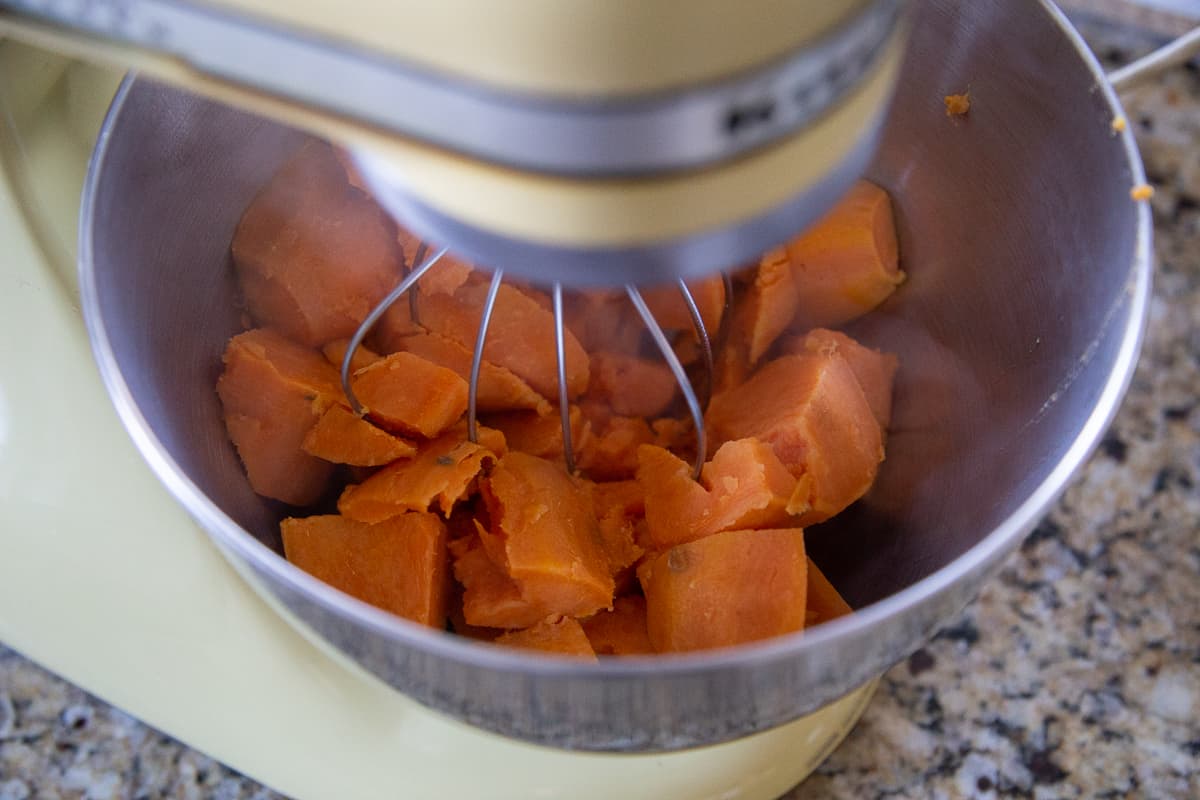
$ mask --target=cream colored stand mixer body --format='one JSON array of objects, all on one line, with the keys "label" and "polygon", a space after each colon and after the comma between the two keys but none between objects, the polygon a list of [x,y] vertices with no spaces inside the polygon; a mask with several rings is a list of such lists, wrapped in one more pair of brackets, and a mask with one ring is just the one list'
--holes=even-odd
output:
[{"label": "cream colored stand mixer body", "polygon": [[65,4],[15,1],[0,3],[0,30],[38,43],[125,65],[315,131],[351,147],[374,193],[386,208],[421,234],[475,261],[534,279],[577,285],[653,283],[747,263],[813,221],[864,170],[900,59],[900,0],[729,2],[487,2],[319,4],[253,2],[208,4],[139,0],[132,2]]}]

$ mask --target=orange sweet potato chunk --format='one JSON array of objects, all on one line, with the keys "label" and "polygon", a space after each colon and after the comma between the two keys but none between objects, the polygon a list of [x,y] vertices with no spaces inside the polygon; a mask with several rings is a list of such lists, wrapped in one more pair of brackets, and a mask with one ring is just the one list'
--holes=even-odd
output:
[{"label": "orange sweet potato chunk", "polygon": [[357,416],[345,406],[337,405],[330,408],[306,434],[302,446],[305,452],[329,462],[368,467],[383,466],[399,459],[411,457],[417,453],[416,446],[385,431]]},{"label": "orange sweet potato chunk", "polygon": [[[554,315],[532,298],[513,287],[502,284],[498,292],[484,348],[484,358],[491,363],[507,368],[523,379],[544,398],[557,400],[558,395]],[[488,287],[483,284],[468,284],[459,289],[452,297],[443,294],[419,295],[420,322],[429,329],[473,350]],[[569,329],[563,332],[568,396],[577,397],[586,389],[588,381],[588,356]]]},{"label": "orange sweet potato chunk", "polygon": [[[550,410],[550,404],[512,371],[485,360],[481,362],[477,392],[477,408],[481,411],[505,411],[517,409],[530,409],[545,413]],[[451,339],[433,333],[422,333],[408,336],[397,337],[394,343],[396,350],[412,353],[434,363],[452,370],[465,380],[469,380],[474,350]]]},{"label": "orange sweet potato chunk", "polygon": [[368,340],[377,352],[384,354],[390,354],[403,349],[400,345],[403,337],[425,333],[426,329],[413,320],[409,298],[406,294],[391,305],[377,322]]},{"label": "orange sweet potato chunk", "polygon": [[231,338],[223,355],[224,370],[215,387],[223,407],[226,428],[245,467],[250,485],[258,494],[295,505],[305,505],[316,501],[325,489],[332,470],[332,465],[303,451],[304,437],[327,409],[343,400],[337,373],[319,353],[299,345],[268,329],[255,329]]},{"label": "orange sweet potato chunk", "polygon": [[564,318],[566,326],[588,353],[603,350],[627,354],[636,354],[646,333],[645,327],[624,291],[589,290],[581,292],[568,293],[564,297]]},{"label": "orange sweet potato chunk", "polygon": [[806,526],[829,518],[863,495],[872,485],[883,457],[882,431],[858,381],[844,357],[837,353],[811,352],[781,357],[765,365],[743,385],[713,397],[707,416],[710,434],[716,443],[752,437],[767,443],[798,482],[786,510],[799,516],[795,524]]},{"label": "orange sweet potato chunk", "polygon": [[753,283],[738,310],[738,323],[735,327],[735,336],[742,337],[742,345],[746,350],[746,356],[750,365],[756,364],[776,340],[790,325],[796,313],[799,300],[797,283],[793,275],[791,264],[786,251],[782,249],[776,249],[765,255],[761,260]]},{"label": "orange sweet potato chunk", "polygon": [[479,485],[491,520],[485,534],[480,532],[487,553],[518,584],[523,598],[554,613],[570,616],[585,616],[610,606],[614,592],[614,583],[588,490],[554,463],[513,450],[501,458]]},{"label": "orange sweet potato chunk", "polygon": [[490,642],[503,632],[503,629],[472,625],[465,620],[464,599],[465,592],[462,585],[456,581],[451,581],[447,603],[447,615],[451,631],[457,635],[476,640]]},{"label": "orange sweet potato chunk", "polygon": [[807,589],[807,563],[802,529],[774,529],[727,531],[672,548],[643,562],[637,572],[645,594],[649,639],[657,652],[691,651],[730,646],[763,639],[801,630],[804,625]]},{"label": "orange sweet potato chunk", "polygon": [[638,526],[642,523],[645,511],[645,500],[640,484],[634,480],[593,483],[590,488],[596,516],[600,529],[602,544],[619,594],[633,579],[632,567],[646,552],[639,543]]},{"label": "orange sweet potato chunk", "polygon": [[855,375],[876,418],[885,432],[890,424],[895,373],[898,367],[898,360],[895,355],[868,348],[843,333],[826,329],[814,329],[803,336],[791,337],[783,342],[782,348],[784,352],[795,353],[801,352],[838,353],[844,357]]},{"label": "orange sweet potato chunk", "polygon": [[[651,312],[661,327],[676,330],[694,330],[694,324],[688,307],[677,284],[667,284],[642,289],[641,294]],[[703,279],[686,281],[710,337],[714,338],[721,322],[725,303],[724,282],[719,274]]]},{"label": "orange sweet potato chunk", "polygon": [[890,197],[884,189],[860,179],[826,216],[785,246],[792,266],[797,294],[797,304],[794,326],[799,329],[839,325],[861,316],[883,302],[906,277],[898,265],[898,245]]},{"label": "orange sweet potato chunk", "polygon": [[[452,253],[448,252],[440,257],[438,261],[422,276],[417,285],[420,291],[432,294],[452,294],[472,277],[473,271],[471,265]],[[417,258],[420,245],[422,241],[416,234],[406,228],[397,226],[397,239],[403,253],[404,262],[408,271],[419,266]],[[421,261],[433,256],[442,246],[427,242]]]},{"label": "orange sweet potato chunk", "polygon": [[[503,432],[509,448],[542,458],[553,460],[561,460],[563,453],[563,442],[561,417],[556,407],[541,413],[534,411],[516,411],[489,414],[486,418],[487,425]],[[587,425],[578,406],[571,405],[568,412],[571,426],[572,446],[577,454],[586,441]]]},{"label": "orange sweet potato chunk", "polygon": [[644,419],[637,417],[614,417],[609,418],[598,431],[594,426],[591,434],[578,449],[577,465],[583,473],[596,480],[609,481],[630,479],[635,475],[637,468],[637,452],[640,445],[657,443],[658,439],[655,432]]},{"label": "orange sweet potato chunk", "polygon": [[310,144],[301,149],[254,198],[237,226],[232,243],[232,254],[248,310],[260,324],[277,329],[300,343],[314,347],[352,334],[373,307],[398,280],[401,258],[394,222],[367,194],[349,184],[345,172],[326,144]]},{"label": "orange sweet potato chunk", "polygon": [[644,491],[648,539],[653,549],[662,549],[695,540],[723,530],[777,526],[792,521],[787,508],[797,482],[768,444],[753,438],[725,442],[702,468],[700,482],[693,480],[690,465],[660,447],[642,445],[639,449],[638,481]]},{"label": "orange sweet potato chunk", "polygon": [[592,492],[597,515],[602,516],[612,513],[618,513],[633,518],[645,516],[645,494],[642,484],[635,480],[619,480],[617,481],[598,482],[592,485]]},{"label": "orange sweet potato chunk", "polygon": [[375,473],[362,483],[345,489],[338,501],[339,512],[349,518],[371,523],[379,522],[408,511],[427,511],[435,505],[446,515],[450,514],[454,504],[467,496],[480,471],[505,451],[505,445],[502,433],[483,427],[479,427],[479,444],[467,441],[465,425],[459,425],[436,439],[421,445],[413,458],[395,462]]},{"label": "orange sweet potato chunk", "polygon": [[603,351],[592,353],[590,364],[590,383],[588,389],[589,398],[607,405],[615,415],[635,417],[654,417],[665,412],[675,398],[677,391],[677,383],[670,369],[662,362],[631,355]]},{"label": "orange sweet potato chunk", "polygon": [[650,642],[647,627],[646,600],[640,595],[629,595],[615,599],[612,611],[603,610],[581,621],[581,626],[597,656],[615,656],[652,654],[654,650]]},{"label": "orange sweet potato chunk", "polygon": [[353,375],[352,384],[355,394],[372,419],[390,431],[431,438],[445,431],[459,419],[467,408],[468,384],[455,372],[411,353],[397,352],[371,364]]},{"label": "orange sweet potato chunk", "polygon": [[496,639],[494,643],[510,647],[533,650],[565,656],[596,660],[596,655],[578,620],[568,617],[559,617],[540,621],[531,627],[503,634]]},{"label": "orange sweet potato chunk", "polygon": [[462,586],[462,611],[464,624],[477,628],[517,629],[532,626],[552,613],[548,608],[524,598],[518,585],[486,552],[478,535],[450,542],[454,576]]},{"label": "orange sweet potato chunk", "polygon": [[[350,342],[348,337],[331,341],[322,347],[322,352],[331,365],[340,373],[343,361]],[[360,344],[351,360],[351,374],[379,360],[380,356],[364,345]]]},{"label": "orange sweet potato chunk", "polygon": [[806,619],[805,628],[851,614],[853,610],[817,566],[810,558],[808,562],[808,582]]},{"label": "orange sweet potato chunk", "polygon": [[280,524],[286,559],[315,577],[367,603],[428,626],[443,628],[446,620],[447,574],[446,529],[440,518],[433,514],[411,513],[395,517],[383,523],[371,525],[333,515],[286,519]]}]

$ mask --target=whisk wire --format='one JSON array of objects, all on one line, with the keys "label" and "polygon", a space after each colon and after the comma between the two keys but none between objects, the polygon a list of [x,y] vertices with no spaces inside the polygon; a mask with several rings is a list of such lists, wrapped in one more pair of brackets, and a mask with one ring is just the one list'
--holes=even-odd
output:
[{"label": "whisk wire", "polygon": [[552,291],[555,328],[555,340],[560,419],[562,430],[563,454],[567,472],[573,475],[576,471],[570,415],[568,387],[566,377],[562,288],[561,283],[555,282]]},{"label": "whisk wire", "polygon": [[694,327],[701,350],[704,368],[700,394],[700,404],[702,409],[706,411],[712,395],[714,367],[713,347],[708,331],[693,295],[683,279],[679,279],[678,283],[682,297],[686,305]]},{"label": "whisk wire", "polygon": [[[410,316],[414,324],[420,325],[418,295],[419,287],[414,285],[408,295]],[[421,264],[427,253],[427,244],[423,241],[419,241],[416,248],[412,262],[413,265]]]},{"label": "whisk wire", "polygon": [[632,285],[626,285],[626,292],[663,356],[683,394],[686,403],[693,419],[696,435],[696,444],[697,450],[692,473],[694,479],[699,480],[707,451],[707,442],[702,409],[696,393],[683,367],[661,327],[651,312],[637,288]]},{"label": "whisk wire", "polygon": [[493,274],[485,300],[474,346],[470,375],[468,385],[468,439],[473,443],[478,443],[477,421],[477,403],[478,385],[487,333],[499,288],[503,277],[503,271],[498,269]]},{"label": "whisk wire", "polygon": [[416,267],[382,300],[370,312],[356,330],[349,343],[342,361],[340,376],[342,388],[355,414],[363,416],[364,410],[353,391],[351,384],[351,366],[354,355],[374,326],[386,311],[407,291],[447,252],[447,248],[442,248],[431,257]]}]

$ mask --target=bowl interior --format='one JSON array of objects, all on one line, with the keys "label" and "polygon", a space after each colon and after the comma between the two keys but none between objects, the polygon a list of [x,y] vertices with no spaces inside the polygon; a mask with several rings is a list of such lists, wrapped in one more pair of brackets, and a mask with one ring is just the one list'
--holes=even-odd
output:
[{"label": "bowl interior", "polygon": [[[1046,479],[1078,437],[1113,368],[1128,320],[1128,300],[1139,243],[1139,220],[1127,193],[1134,180],[1124,140],[1109,133],[1112,108],[1087,65],[1037,3],[1026,3],[1037,18],[1022,26],[1005,3],[930,4],[920,14],[881,147],[867,175],[894,195],[906,283],[887,304],[851,327],[855,336],[900,356],[894,420],[879,481],[864,501],[808,536],[814,557],[857,608],[877,602],[950,564],[1003,522]],[[109,121],[101,157],[93,164],[90,228],[82,233],[94,275],[95,310],[128,391],[146,426],[191,482],[248,533],[278,553],[277,521],[287,509],[253,494],[225,432],[214,387],[224,343],[243,326],[229,250],[232,232],[248,201],[305,136],[269,121],[141,79],[122,94]],[[963,119],[946,116],[941,98],[970,89],[973,106]]]}]

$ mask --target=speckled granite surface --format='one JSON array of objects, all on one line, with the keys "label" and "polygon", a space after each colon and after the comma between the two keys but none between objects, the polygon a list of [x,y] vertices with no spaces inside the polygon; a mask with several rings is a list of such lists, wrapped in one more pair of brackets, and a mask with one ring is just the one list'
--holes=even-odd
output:
[{"label": "speckled granite surface", "polygon": [[[1151,325],[1138,373],[1120,415],[1097,453],[1057,507],[969,608],[930,644],[888,673],[859,727],[809,781],[788,795],[788,799],[900,797],[1200,797],[1200,430],[1200,73],[1181,68],[1125,98],[1154,185],[1158,259]],[[86,695],[0,646],[0,800],[36,798],[278,798],[275,794]],[[1113,46],[1139,48],[1101,30],[1089,33],[1101,52],[1120,58]]]}]

